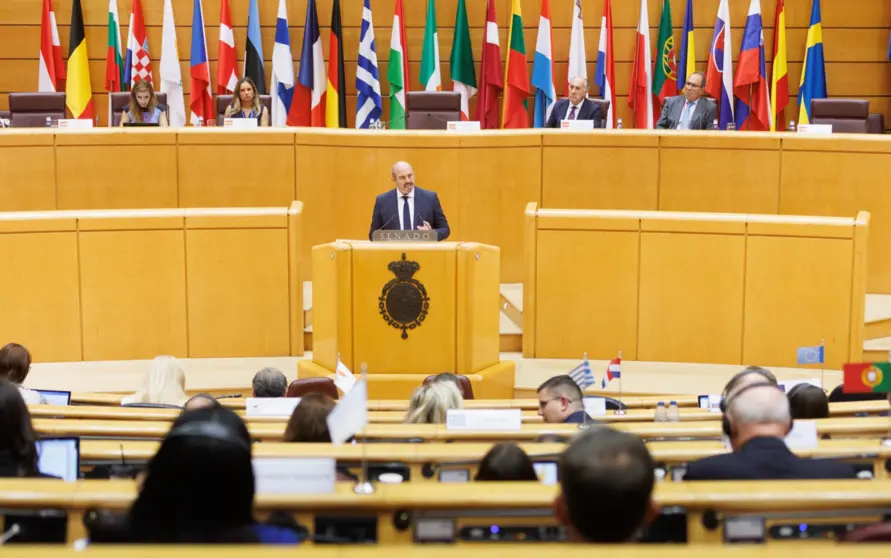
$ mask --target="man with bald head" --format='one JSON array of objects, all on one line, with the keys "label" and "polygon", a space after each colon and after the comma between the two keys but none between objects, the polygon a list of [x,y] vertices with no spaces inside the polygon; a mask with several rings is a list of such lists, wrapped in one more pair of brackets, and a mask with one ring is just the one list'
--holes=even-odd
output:
[{"label": "man with bald head", "polygon": [[601,115],[600,105],[592,100],[587,99],[588,87],[588,80],[583,77],[573,77],[569,82],[569,98],[558,101],[554,106],[545,127],[550,128],[559,128],[561,120],[592,120],[594,128],[601,128],[603,115]]},{"label": "man with bald head", "polygon": [[391,167],[391,179],[396,187],[376,197],[369,235],[369,239],[373,240],[374,232],[382,230],[412,230],[435,231],[439,241],[445,240],[450,234],[449,226],[436,192],[416,187],[413,167],[405,161],[398,161]]},{"label": "man with bald head", "polygon": [[797,456],[788,449],[784,440],[793,427],[789,402],[784,392],[776,385],[766,381],[743,384],[731,391],[725,401],[722,423],[724,432],[730,441],[733,452],[712,456],[689,464],[684,480],[770,480],[793,479],[836,479],[857,478],[854,468],[849,464],[836,461],[803,459]]}]

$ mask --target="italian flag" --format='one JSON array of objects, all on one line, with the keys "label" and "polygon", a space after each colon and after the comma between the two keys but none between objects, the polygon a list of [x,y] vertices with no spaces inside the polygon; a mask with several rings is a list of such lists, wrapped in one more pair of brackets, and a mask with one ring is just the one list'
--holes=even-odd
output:
[{"label": "italian flag", "polygon": [[428,0],[422,56],[420,70],[420,82],[425,91],[441,91],[440,59],[436,21],[435,0]]},{"label": "italian flag", "polygon": [[409,80],[403,0],[396,0],[395,4],[389,56],[387,77],[389,85],[390,113],[389,129],[406,129],[406,94],[409,90]]},{"label": "italian flag", "polygon": [[672,24],[669,0],[663,0],[663,8],[660,23],[658,39],[656,46],[657,53],[653,83],[653,93],[659,98],[660,103],[664,103],[665,99],[677,93],[677,64],[674,47]]},{"label": "italian flag", "polygon": [[109,0],[108,17],[107,49],[106,66],[106,83],[105,87],[108,92],[117,92],[124,91],[124,65],[122,53],[122,45],[119,18],[117,4],[117,0]]},{"label": "italian flag", "polygon": [[505,71],[502,128],[529,128],[529,118],[527,108],[527,100],[530,94],[530,82],[528,72],[521,11],[521,0],[512,0],[512,6],[508,38],[508,51]]},{"label": "italian flag", "polygon": [[459,0],[457,8],[455,30],[450,61],[451,77],[453,84],[453,90],[461,94],[461,120],[469,120],[469,101],[477,92],[477,85],[473,60],[473,56],[465,0]]}]

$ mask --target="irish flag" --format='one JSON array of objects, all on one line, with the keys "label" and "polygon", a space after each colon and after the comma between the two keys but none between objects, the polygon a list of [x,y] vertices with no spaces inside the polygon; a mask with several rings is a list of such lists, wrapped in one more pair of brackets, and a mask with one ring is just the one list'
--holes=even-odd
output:
[{"label": "irish flag", "polygon": [[521,0],[512,0],[512,6],[508,38],[508,51],[505,71],[502,128],[529,128],[529,118],[527,110],[527,100],[530,95],[530,81],[528,73],[521,9]]},{"label": "irish flag", "polygon": [[477,86],[469,28],[465,0],[458,0],[455,31],[450,61],[451,75],[453,82],[453,90],[461,93],[461,104],[462,120],[469,120],[469,101],[477,92]]},{"label": "irish flag", "polygon": [[436,20],[435,0],[428,0],[422,56],[420,70],[420,82],[425,91],[437,91],[441,90],[440,56],[438,42],[438,36]]},{"label": "irish flag", "polygon": [[406,129],[406,94],[409,90],[409,76],[407,58],[406,36],[404,18],[404,9],[403,0],[395,0],[393,24],[391,36],[387,78],[390,90],[389,96],[390,100],[390,118],[389,129]]}]

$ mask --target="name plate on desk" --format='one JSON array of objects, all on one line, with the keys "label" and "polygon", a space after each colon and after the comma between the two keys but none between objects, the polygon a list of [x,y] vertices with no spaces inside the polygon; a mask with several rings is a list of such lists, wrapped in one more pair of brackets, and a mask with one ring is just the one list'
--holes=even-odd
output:
[{"label": "name plate on desk", "polygon": [[584,397],[583,402],[584,408],[587,414],[592,417],[602,417],[606,415],[606,400],[602,397]]},{"label": "name plate on desk", "polygon": [[522,422],[522,411],[518,409],[497,410],[493,409],[476,409],[472,410],[462,409],[449,409],[447,413],[446,427],[448,431],[520,431]]},{"label": "name plate on desk", "polygon": [[812,449],[819,446],[817,423],[813,420],[795,420],[791,430],[785,439],[786,446],[792,449]]},{"label": "name plate on desk", "polygon": [[481,131],[480,121],[448,121],[447,124],[447,130],[451,132],[462,132]]},{"label": "name plate on desk", "polygon": [[92,119],[58,119],[58,129],[90,129],[94,128]]},{"label": "name plate on desk", "polygon": [[225,118],[223,122],[224,128],[241,129],[253,129],[258,127],[258,121],[254,118]]},{"label": "name plate on desk", "polygon": [[593,120],[560,120],[560,128],[566,130],[593,130]]},{"label": "name plate on desk", "polygon": [[436,231],[430,230],[431,231],[413,230],[409,231],[401,230],[378,230],[373,233],[371,240],[374,242],[435,242],[439,239]]},{"label": "name plate on desk", "polygon": [[256,484],[256,494],[329,494],[334,492],[336,477],[336,463],[334,458],[254,458],[252,462]]},{"label": "name plate on desk", "polygon": [[800,124],[797,130],[799,134],[816,135],[831,135],[833,132],[833,128],[831,124]]},{"label": "name plate on desk", "polygon": [[245,401],[245,414],[249,417],[290,417],[296,407],[302,398],[283,398],[247,398]]}]

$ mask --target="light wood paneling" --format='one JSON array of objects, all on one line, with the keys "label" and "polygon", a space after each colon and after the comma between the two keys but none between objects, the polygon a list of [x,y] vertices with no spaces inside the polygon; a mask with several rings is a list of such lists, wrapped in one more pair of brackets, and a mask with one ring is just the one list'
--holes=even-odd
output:
[{"label": "light wood paneling", "polygon": [[456,373],[470,374],[498,363],[500,355],[498,336],[490,333],[500,329],[500,293],[499,248],[476,243],[468,243],[458,246],[456,253],[457,258],[456,285],[456,321],[457,325],[456,346]]}]

